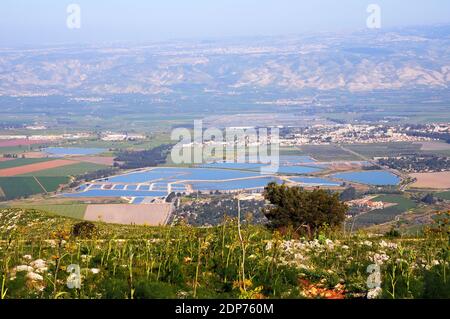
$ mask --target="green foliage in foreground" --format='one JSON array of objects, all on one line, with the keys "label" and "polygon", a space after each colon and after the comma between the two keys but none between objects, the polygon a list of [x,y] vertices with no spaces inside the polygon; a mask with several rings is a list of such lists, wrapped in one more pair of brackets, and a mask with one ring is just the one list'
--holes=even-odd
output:
[{"label": "green foliage in foreground", "polygon": [[[187,226],[159,227],[120,226],[97,223],[90,225],[80,225],[77,221],[61,217],[50,217],[37,211],[14,209],[1,209],[0,214],[0,281],[2,298],[343,298],[366,297],[399,298],[449,298],[450,287],[449,268],[449,216],[444,214],[437,221],[437,225],[425,232],[422,237],[389,239],[361,234],[350,236],[337,233],[320,233],[315,240],[298,239],[293,232],[273,233],[260,226],[243,225],[241,241],[236,221],[226,220],[222,226],[211,228],[195,228]],[[80,265],[82,280],[80,289],[69,289],[66,284],[69,277],[68,266]],[[369,288],[367,266],[377,264],[381,271],[381,288]],[[89,236],[78,236],[88,230]]]}]

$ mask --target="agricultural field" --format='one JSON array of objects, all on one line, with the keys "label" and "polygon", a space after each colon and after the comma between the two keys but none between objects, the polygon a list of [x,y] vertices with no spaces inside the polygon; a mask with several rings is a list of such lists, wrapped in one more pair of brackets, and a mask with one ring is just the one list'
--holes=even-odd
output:
[{"label": "agricultural field", "polygon": [[79,157],[71,157],[72,160],[79,162],[96,164],[100,165],[113,166],[115,157],[101,156],[81,156]]},{"label": "agricultural field", "polygon": [[395,220],[396,217],[408,211],[417,207],[417,203],[410,199],[406,197],[399,195],[382,195],[375,198],[374,201],[382,201],[382,202],[395,204],[396,205],[381,209],[372,211],[368,213],[363,214],[356,217],[356,221],[355,225],[359,227],[364,227],[372,225],[381,224],[389,222]]},{"label": "agricultural field", "polygon": [[300,155],[306,155],[310,156],[318,161],[324,162],[341,161],[354,161],[361,160],[360,158],[342,149],[337,145],[303,145],[300,149],[303,153]]},{"label": "agricultural field", "polygon": [[18,158],[20,159],[15,159],[2,162],[0,162],[0,170],[10,168],[19,167],[21,166],[34,164],[46,162],[53,160],[54,159],[42,158]]},{"label": "agricultural field", "polygon": [[36,177],[48,176],[52,177],[57,176],[61,177],[64,176],[75,176],[107,168],[109,166],[90,163],[79,163],[73,162],[73,164],[62,167],[53,168],[51,169],[43,170],[36,172],[24,174],[21,176],[38,176]]},{"label": "agricultural field", "polygon": [[126,225],[130,224],[137,225],[141,225],[156,226],[165,225],[171,211],[171,204],[165,203],[160,203],[158,204],[154,204],[136,205],[131,204],[92,205],[88,205],[84,217],[85,220],[94,221],[99,221],[116,224],[122,224]]},{"label": "agricultural field", "polygon": [[[18,209],[0,209],[0,261],[9,261],[0,268],[0,280],[3,284],[1,293],[4,299],[17,298],[66,299],[71,298],[104,299],[162,299],[166,298],[195,299],[199,298],[264,299],[279,298],[326,299],[381,298],[393,299],[428,298],[450,298],[449,263],[448,224],[436,224],[433,231],[426,231],[414,237],[401,237],[373,236],[363,232],[353,235],[324,230],[316,239],[297,239],[290,233],[274,233],[262,226],[243,225],[239,234],[236,222],[231,219],[219,227],[199,228],[184,226],[159,227],[125,226],[96,223],[82,229],[76,220],[44,214],[38,211]],[[64,270],[71,264],[80,265],[83,276],[80,289],[69,289],[66,284],[70,275]],[[368,289],[366,268],[374,263],[380,267],[382,283],[380,288]]]},{"label": "agricultural field", "polygon": [[44,192],[44,191],[37,181],[32,177],[0,177],[0,188],[3,195],[0,199],[8,200],[21,197],[26,197]]},{"label": "agricultural field", "polygon": [[40,172],[59,168],[75,164],[77,163],[72,161],[60,159],[58,160],[46,161],[38,163],[19,166],[4,169],[0,169],[0,177],[17,176],[21,175],[25,176],[28,175],[28,176],[37,174]]},{"label": "agricultural field", "polygon": [[88,204],[50,204],[46,205],[34,204],[24,204],[15,208],[28,209],[33,209],[48,213],[70,218],[82,220],[84,218],[86,209]]},{"label": "agricultural field", "polygon": [[410,186],[413,188],[440,189],[450,189],[450,172],[438,172],[436,173],[418,173],[410,174],[411,177],[418,180]]},{"label": "agricultural field", "polygon": [[33,176],[33,178],[37,180],[45,191],[48,193],[56,192],[60,186],[69,183],[70,179],[66,176]]},{"label": "agricultural field", "polygon": [[21,154],[32,151],[37,151],[48,146],[49,144],[50,143],[46,143],[44,144],[37,144],[25,146],[21,145],[0,147],[0,155],[3,154]]},{"label": "agricultural field", "polygon": [[33,195],[51,193],[57,191],[61,186],[70,182],[70,176],[80,175],[109,167],[109,166],[85,162],[77,162],[72,160],[58,159],[27,159],[17,159],[9,161],[0,162],[0,200],[9,200],[17,198],[29,197]]},{"label": "agricultural field", "polygon": [[446,191],[448,192],[441,192],[436,194],[437,197],[442,199],[445,200],[449,200],[450,202],[450,191]]},{"label": "agricultural field", "polygon": [[396,157],[405,155],[420,154],[433,154],[445,156],[450,156],[450,149],[430,149],[429,145],[423,149],[422,144],[418,143],[406,142],[398,142],[396,143],[389,143],[367,144],[353,144],[345,145],[345,147],[357,153],[369,158],[382,157]]},{"label": "agricultural field", "polygon": [[0,148],[5,147],[22,147],[26,146],[37,145],[45,143],[47,143],[47,141],[39,140],[18,139],[17,139],[12,139],[14,140],[0,140]]},{"label": "agricultural field", "polygon": [[351,144],[344,146],[347,148],[357,153],[369,158],[380,157],[394,157],[399,156],[403,154],[407,154],[420,153],[421,145],[412,143],[390,143],[368,144]]},{"label": "agricultural field", "polygon": [[[117,149],[128,149],[139,150],[150,149],[159,146],[159,145],[171,143],[170,136],[169,134],[159,133],[153,133],[148,139],[133,141],[114,141],[92,140],[80,140],[75,142],[67,143],[59,145],[65,147],[73,147],[94,148]],[[110,155],[112,152],[105,152],[105,155]]]},{"label": "agricultural field", "polygon": [[69,181],[68,177],[45,177],[23,176],[16,176],[12,177],[0,177],[0,187],[2,196],[0,196],[0,200],[9,200],[17,198],[26,197],[33,195],[45,193],[50,192],[54,192],[58,189],[60,185],[65,184]]}]

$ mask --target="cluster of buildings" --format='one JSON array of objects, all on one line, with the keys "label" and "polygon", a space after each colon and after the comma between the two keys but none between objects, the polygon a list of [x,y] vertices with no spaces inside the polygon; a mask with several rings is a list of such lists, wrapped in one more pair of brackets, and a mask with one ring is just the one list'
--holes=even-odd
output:
[{"label": "cluster of buildings", "polygon": [[[81,132],[77,133],[71,133],[48,135],[39,134],[27,135],[14,135],[8,134],[0,135],[0,140],[19,140],[42,141],[50,141],[48,142],[67,140],[76,140],[94,138],[98,137],[98,134],[90,133],[86,133]],[[141,134],[117,133],[110,132],[100,133],[100,139],[104,141],[126,141],[143,140],[147,138],[145,135]]]},{"label": "cluster of buildings", "polygon": [[374,197],[364,197],[366,198],[358,199],[346,202],[346,204],[350,207],[355,207],[364,210],[372,210],[383,209],[387,206],[384,202],[378,201],[373,201]]},{"label": "cluster of buildings", "polygon": [[316,125],[311,127],[305,128],[292,129],[288,134],[286,134],[280,139],[281,145],[301,145],[305,144],[316,145],[336,143],[349,144],[389,143],[390,142],[413,142],[428,141],[433,139],[427,137],[409,135],[404,127],[398,126],[376,125],[364,125],[342,124],[334,125]]},{"label": "cluster of buildings", "polygon": [[136,134],[122,133],[106,132],[101,134],[101,140],[106,141],[129,141],[142,140],[146,139],[146,136],[142,134]]},{"label": "cluster of buildings", "polygon": [[443,123],[445,124],[439,123],[430,123],[432,124],[427,124],[417,125],[413,127],[407,127],[406,130],[413,130],[413,131],[426,134],[435,133],[439,134],[450,133],[450,123]]},{"label": "cluster of buildings", "polygon": [[47,135],[7,135],[9,134],[4,135],[0,135],[0,140],[20,140],[41,141],[51,141],[70,140],[74,140],[88,138],[92,137],[92,135],[88,133],[73,133],[69,134]]}]

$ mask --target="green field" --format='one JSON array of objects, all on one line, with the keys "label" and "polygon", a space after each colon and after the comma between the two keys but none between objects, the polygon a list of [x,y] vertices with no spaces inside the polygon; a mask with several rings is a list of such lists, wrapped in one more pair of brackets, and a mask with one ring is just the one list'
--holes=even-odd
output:
[{"label": "green field", "polygon": [[414,154],[434,154],[439,155],[446,156],[450,155],[450,150],[439,150],[429,151],[421,150],[422,146],[423,145],[410,142],[399,142],[395,143],[385,143],[363,144],[353,144],[345,145],[345,147],[353,151],[362,155],[370,158],[379,157],[395,157]]},{"label": "green field", "polygon": [[61,216],[78,219],[83,219],[87,206],[86,204],[70,204],[42,205],[38,205],[28,204],[22,206],[22,205],[16,208],[30,209],[34,209]]},{"label": "green field", "polygon": [[23,153],[31,151],[36,151],[44,147],[46,147],[49,145],[47,144],[34,144],[36,145],[26,146],[18,146],[4,147],[0,147],[0,154]]},{"label": "green field", "polygon": [[301,153],[298,155],[308,155],[317,160],[325,162],[338,160],[343,161],[357,161],[362,159],[342,149],[337,145],[305,145],[301,147]]},{"label": "green field", "polygon": [[[34,172],[28,173],[23,175],[10,177],[0,177],[0,200],[10,200],[40,194],[51,193],[57,191],[60,186],[69,183],[70,179],[70,176],[75,176],[107,168],[108,166],[89,163],[77,163],[72,165]],[[14,167],[35,163],[43,162],[49,159],[18,159],[11,161],[0,163],[0,164],[4,164],[3,168]]]},{"label": "green field", "polygon": [[378,144],[356,144],[346,145],[347,148],[362,155],[370,158],[377,157],[386,157],[399,156],[403,154],[419,153],[422,145],[410,143],[380,143]]},{"label": "green field", "polygon": [[23,158],[25,159],[20,158],[18,159],[2,162],[0,162],[0,169],[4,169],[18,167],[26,165],[34,164],[38,163],[47,162],[55,159],[41,158],[33,159]]},{"label": "green field", "polygon": [[82,175],[91,172],[107,168],[108,166],[89,163],[79,163],[75,164],[51,169],[34,172],[29,173],[21,175],[22,176],[52,177],[62,177]]},{"label": "green field", "polygon": [[68,177],[43,177],[23,176],[15,176],[13,177],[0,177],[0,200],[10,200],[18,198],[27,197],[32,195],[41,194],[47,192],[54,192],[58,189],[59,185],[67,183],[69,181]]},{"label": "green field", "polygon": [[396,203],[397,205],[385,208],[386,209],[375,210],[365,214],[360,215],[356,219],[356,226],[366,226],[386,223],[394,220],[397,216],[402,214],[406,212],[411,209],[414,209],[418,205],[412,200],[407,198],[400,195],[381,195],[374,199],[374,201],[381,201],[389,203]]},{"label": "green field", "polygon": [[437,197],[442,199],[445,200],[450,200],[450,191],[446,191],[448,192],[444,192],[438,193],[436,195]]},{"label": "green field", "polygon": [[0,187],[2,190],[4,196],[3,199],[9,200],[11,199],[30,196],[44,192],[42,188],[38,183],[33,177],[0,177]]},{"label": "green field", "polygon": [[48,192],[54,192],[58,190],[59,186],[65,184],[69,183],[69,177],[63,176],[39,176],[41,177],[36,177],[40,183],[45,189]]},{"label": "green field", "polygon": [[96,148],[117,149],[126,149],[141,150],[150,149],[161,145],[162,144],[170,144],[174,142],[170,140],[170,135],[161,133],[154,133],[149,139],[133,141],[113,141],[91,140],[82,140],[66,145],[61,146],[74,147]]}]

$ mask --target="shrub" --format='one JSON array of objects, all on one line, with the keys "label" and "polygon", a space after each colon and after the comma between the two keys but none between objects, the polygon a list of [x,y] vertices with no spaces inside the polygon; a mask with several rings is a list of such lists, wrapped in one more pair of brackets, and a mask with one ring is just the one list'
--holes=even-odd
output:
[{"label": "shrub", "polygon": [[175,288],[171,285],[167,283],[161,282],[150,282],[146,280],[140,280],[135,283],[135,291],[134,296],[138,299],[171,299],[176,298],[176,293]]},{"label": "shrub", "polygon": [[80,222],[72,226],[72,235],[76,237],[86,238],[90,239],[94,237],[97,233],[97,227],[91,222],[83,221],[85,222]]}]

